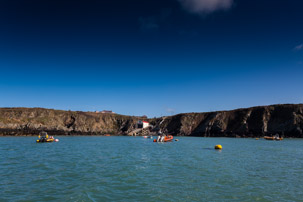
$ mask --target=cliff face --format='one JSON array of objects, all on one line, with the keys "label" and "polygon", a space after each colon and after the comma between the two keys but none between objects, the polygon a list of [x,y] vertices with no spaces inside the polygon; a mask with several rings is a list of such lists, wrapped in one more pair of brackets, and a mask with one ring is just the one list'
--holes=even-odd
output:
[{"label": "cliff face", "polygon": [[[153,132],[162,131],[173,135],[194,136],[219,137],[253,137],[273,134],[277,133],[286,137],[303,137],[302,131],[303,129],[303,104],[288,104],[286,105],[278,105],[264,106],[228,111],[223,111],[204,113],[193,113],[179,114],[174,116],[157,118],[148,120],[154,127]],[[65,111],[36,108],[2,108],[0,111],[0,135],[34,135],[44,130],[54,135],[100,135],[108,133],[112,134],[125,135],[135,129],[136,123],[140,118],[113,114],[102,114],[90,112],[83,112]]]},{"label": "cliff face", "polygon": [[108,133],[113,134],[125,134],[134,127],[137,121],[136,117],[125,116],[113,114],[104,114],[89,112],[84,112],[66,111],[46,109],[36,108],[2,108],[0,111],[0,135],[30,135],[39,134],[39,132],[43,130],[55,135],[99,135]]},{"label": "cliff face", "polygon": [[195,113],[181,114],[174,116],[164,118],[161,124],[159,123],[158,127],[162,130],[173,135],[217,137],[252,137],[277,134],[287,137],[298,137],[302,138],[303,122],[303,104],[292,105],[288,104],[286,105],[277,105],[256,107],[229,111],[224,111],[204,113]]}]

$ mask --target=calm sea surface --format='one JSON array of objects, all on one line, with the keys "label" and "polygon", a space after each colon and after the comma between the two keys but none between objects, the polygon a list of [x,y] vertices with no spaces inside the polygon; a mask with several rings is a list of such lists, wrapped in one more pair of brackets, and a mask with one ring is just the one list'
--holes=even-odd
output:
[{"label": "calm sea surface", "polygon": [[[35,143],[36,137],[0,137],[0,201],[124,201],[278,201],[303,201],[303,139],[287,139],[280,142],[250,139],[176,137],[181,141],[168,143],[153,143],[151,139],[145,139],[141,137],[58,137],[61,142],[39,144]],[[217,144],[223,145],[223,151],[217,151],[212,148]]]}]

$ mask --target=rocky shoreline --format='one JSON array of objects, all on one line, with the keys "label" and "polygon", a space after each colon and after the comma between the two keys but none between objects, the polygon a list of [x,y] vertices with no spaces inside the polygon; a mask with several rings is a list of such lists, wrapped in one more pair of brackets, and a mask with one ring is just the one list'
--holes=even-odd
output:
[{"label": "rocky shoreline", "polygon": [[303,138],[303,104],[284,104],[280,105],[261,106],[227,111],[223,111],[200,113],[189,113],[179,114],[172,116],[150,119],[142,117],[131,116],[127,116],[116,114],[103,114],[92,112],[70,111],[57,110],[40,108],[0,108],[0,136],[23,136],[36,135],[43,130],[52,135],[102,135],[106,134],[117,135],[129,135],[136,127],[137,122],[140,120],[148,121],[153,127],[149,132],[156,134],[160,131],[177,136],[216,137],[261,137],[267,135],[276,134],[285,137]]}]

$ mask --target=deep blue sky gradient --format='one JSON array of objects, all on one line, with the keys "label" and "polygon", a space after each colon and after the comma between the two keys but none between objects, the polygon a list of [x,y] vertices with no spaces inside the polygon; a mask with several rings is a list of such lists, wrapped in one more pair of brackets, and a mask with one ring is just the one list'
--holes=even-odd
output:
[{"label": "deep blue sky gradient", "polygon": [[97,0],[80,1],[46,0],[0,0],[0,107],[41,107],[58,109],[91,111],[107,109],[123,114],[157,116],[188,112],[197,112],[233,109],[243,107],[281,103],[303,103],[303,49],[294,49],[303,43],[303,0],[254,1],[244,0],[236,0],[230,9],[203,15],[187,12],[177,0],[113,0],[109,1]]}]

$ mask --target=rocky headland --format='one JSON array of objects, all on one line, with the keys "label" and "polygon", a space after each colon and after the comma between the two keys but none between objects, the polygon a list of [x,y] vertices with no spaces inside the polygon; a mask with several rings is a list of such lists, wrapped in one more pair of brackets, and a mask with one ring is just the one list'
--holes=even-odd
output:
[{"label": "rocky headland", "polygon": [[265,135],[278,134],[287,137],[303,138],[303,104],[284,104],[280,105],[261,106],[227,111],[223,111],[200,113],[187,113],[164,117],[149,119],[143,117],[127,116],[116,114],[104,114],[92,112],[68,111],[38,108],[0,108],[0,136],[13,135],[13,136],[30,135],[37,135],[41,131],[46,131],[50,134],[55,135],[102,135],[106,134],[117,135],[129,135],[136,127],[138,120],[144,120],[150,122],[153,126],[149,131],[153,133],[160,131],[174,135],[185,136],[216,137],[260,137]]}]

